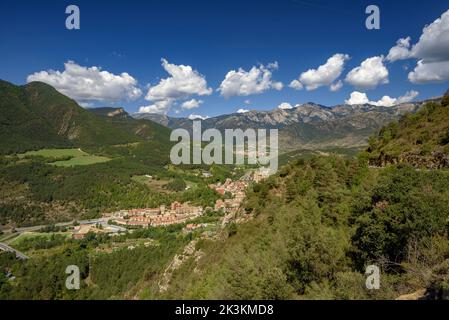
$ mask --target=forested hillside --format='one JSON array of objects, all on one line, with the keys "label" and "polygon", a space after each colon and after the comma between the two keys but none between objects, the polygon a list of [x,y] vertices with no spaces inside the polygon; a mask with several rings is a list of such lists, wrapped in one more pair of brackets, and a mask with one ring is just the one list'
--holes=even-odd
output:
[{"label": "forested hillside", "polygon": [[[299,161],[284,167],[277,176],[253,187],[247,199],[242,219],[251,219],[246,223],[230,225],[219,241],[204,240],[197,247],[203,258],[197,262],[192,258],[173,276],[169,289],[165,292],[160,292],[154,283],[145,282],[141,284],[143,298],[182,298],[237,299],[394,299],[401,295],[424,289],[428,298],[448,296],[449,274],[449,249],[448,228],[449,206],[449,175],[447,171],[418,171],[407,165],[393,166],[383,170],[369,169],[365,164],[355,161],[347,161],[337,157],[320,157],[305,161]],[[381,290],[366,290],[365,266],[376,264],[381,270]]]},{"label": "forested hillside", "polygon": [[417,168],[426,168],[430,169],[445,168],[449,168],[449,94],[446,94],[440,103],[434,102],[427,103],[418,113],[406,115],[398,122],[393,122],[381,129],[378,135],[370,139],[366,156],[370,159],[371,164],[379,166],[383,166],[389,163],[400,163],[405,162],[411,164]]},{"label": "forested hillside", "polygon": [[161,144],[167,142],[170,130],[149,120],[138,121],[130,118],[117,123],[109,121],[82,108],[73,100],[63,95],[47,84],[37,82],[33,82],[23,86],[16,86],[5,81],[0,81],[0,154],[9,154],[44,148],[66,147],[75,146],[88,147],[124,144],[158,138]]},{"label": "forested hillside", "polygon": [[[297,160],[283,167],[277,175],[260,184],[254,185],[247,198],[244,210],[236,221],[248,221],[229,225],[219,241],[204,240],[197,248],[203,258],[196,262],[192,259],[173,276],[169,290],[161,292],[155,285],[142,283],[142,297],[151,298],[266,299],[365,299],[370,298],[393,299],[405,294],[418,292],[421,298],[444,298],[449,296],[449,172],[447,162],[440,162],[435,166],[427,166],[428,156],[448,158],[447,137],[449,119],[448,94],[440,103],[430,102],[417,115],[408,115],[398,123],[392,123],[381,130],[377,138],[373,137],[368,150],[360,155],[357,160],[346,160],[340,157],[313,157],[308,160]],[[366,290],[365,267],[373,264],[381,269],[381,290]],[[397,160],[375,162],[376,168],[371,166],[381,153],[383,158]],[[412,152],[416,157],[399,157],[407,152]]]},{"label": "forested hillside", "polygon": [[[107,116],[115,109],[105,108],[97,110],[88,110],[81,107],[73,100],[61,94],[48,84],[33,82],[23,86],[17,86],[0,80],[0,225],[10,224],[17,227],[49,222],[62,221],[83,217],[95,217],[105,210],[157,205],[172,199],[134,181],[131,177],[148,174],[173,179],[177,174],[169,173],[163,167],[169,163],[169,153],[171,144],[169,140],[170,129],[149,120],[135,120],[124,112],[122,117]],[[79,160],[71,154],[86,155]],[[72,148],[65,152],[60,148]],[[26,151],[36,150],[36,153]]]}]

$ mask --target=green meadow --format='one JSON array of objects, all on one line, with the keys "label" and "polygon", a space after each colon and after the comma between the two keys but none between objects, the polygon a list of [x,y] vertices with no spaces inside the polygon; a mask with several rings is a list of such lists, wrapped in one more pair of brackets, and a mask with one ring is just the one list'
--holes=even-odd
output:
[{"label": "green meadow", "polygon": [[53,163],[54,165],[58,166],[62,166],[66,167],[82,165],[89,165],[98,163],[102,163],[110,161],[111,159],[107,157],[91,155],[85,155],[87,156],[75,157],[69,160],[63,161],[57,161]]},{"label": "green meadow", "polygon": [[68,167],[82,165],[89,165],[98,163],[102,163],[112,160],[108,157],[92,155],[83,151],[80,149],[42,149],[40,150],[27,152],[19,155],[20,158],[24,158],[28,156],[37,156],[56,159],[52,164],[56,166]]},{"label": "green meadow", "polygon": [[33,156],[52,157],[56,158],[67,157],[77,157],[88,156],[89,154],[85,152],[80,149],[40,149],[42,150],[34,151],[30,151],[19,155],[19,157]]}]

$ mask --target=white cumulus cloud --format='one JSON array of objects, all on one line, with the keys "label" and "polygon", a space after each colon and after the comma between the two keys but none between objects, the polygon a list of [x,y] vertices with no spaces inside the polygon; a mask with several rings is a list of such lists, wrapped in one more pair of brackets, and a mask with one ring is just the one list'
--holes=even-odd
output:
[{"label": "white cumulus cloud", "polygon": [[186,109],[191,109],[198,108],[203,102],[202,100],[192,99],[190,100],[188,100],[182,103],[181,108]]},{"label": "white cumulus cloud", "polygon": [[449,61],[449,10],[442,14],[440,18],[437,19],[429,25],[424,27],[422,34],[417,44],[414,45],[412,49],[412,55],[417,58],[426,60],[426,62],[437,61]]},{"label": "white cumulus cloud", "polygon": [[169,99],[165,100],[157,101],[150,105],[146,106],[141,106],[139,109],[139,113],[151,113],[166,114],[168,110],[172,105],[174,101]]},{"label": "white cumulus cloud", "polygon": [[402,38],[398,40],[395,46],[390,49],[389,53],[386,58],[387,61],[392,62],[399,60],[402,60],[407,59],[411,57],[410,44],[411,39],[412,38],[408,37],[406,38]]},{"label": "white cumulus cloud", "polygon": [[272,84],[272,88],[278,91],[281,91],[282,90],[284,86],[282,82],[273,82]]},{"label": "white cumulus cloud", "polygon": [[290,88],[297,90],[302,90],[303,88],[303,87],[302,83],[298,80],[294,79],[296,80],[291,81],[289,85]]},{"label": "white cumulus cloud", "polygon": [[339,90],[343,87],[343,82],[340,80],[330,85],[330,90],[333,92],[335,92]]},{"label": "white cumulus cloud", "polygon": [[418,62],[414,70],[409,73],[408,78],[412,83],[424,83],[441,82],[449,79],[449,10],[448,10],[432,23],[424,28],[421,36],[417,44],[412,47],[412,55],[420,60]]},{"label": "white cumulus cloud", "polygon": [[322,86],[329,86],[340,76],[343,71],[345,63],[349,59],[349,55],[345,54],[340,54],[338,53],[329,58],[326,63],[320,66],[316,69],[310,69],[307,71],[302,73],[297,80],[293,80],[290,84],[290,87],[297,89],[302,89],[303,86],[305,86],[307,90],[314,90]]},{"label": "white cumulus cloud", "polygon": [[345,100],[345,103],[351,105],[364,104],[369,103],[369,100],[366,94],[358,91],[355,91],[350,94],[350,98],[347,100]]},{"label": "white cumulus cloud", "polygon": [[406,94],[397,98],[393,98],[389,96],[383,96],[380,100],[376,101],[370,101],[366,93],[361,92],[357,91],[352,92],[349,99],[345,101],[345,103],[351,105],[366,104],[370,104],[375,106],[379,106],[390,107],[399,104],[409,102],[415,98],[420,94],[416,91],[411,90],[406,93]]},{"label": "white cumulus cloud", "polygon": [[421,35],[417,43],[410,48],[409,39],[411,38],[400,39],[395,47],[392,48],[387,58],[391,61],[413,58],[418,60],[416,67],[408,75],[409,81],[413,83],[424,83],[441,82],[449,79],[449,9],[437,19],[430,24],[424,27]]},{"label": "white cumulus cloud", "polygon": [[284,85],[280,82],[274,82],[272,79],[272,75],[273,71],[277,70],[279,65],[275,62],[267,65],[268,66],[260,65],[258,67],[254,66],[248,71],[241,68],[237,70],[232,70],[227,73],[218,90],[222,96],[226,97],[237,96],[247,96],[255,94],[260,94],[270,89],[281,90]]},{"label": "white cumulus cloud", "polygon": [[[207,82],[204,76],[190,66],[186,65],[177,65],[169,63],[166,59],[161,59],[163,68],[170,76],[170,77],[163,79],[155,86],[149,86],[145,99],[154,103],[145,107],[141,107],[139,112],[148,112],[167,113],[176,100],[186,99],[195,95],[200,96],[204,96],[212,94],[212,89],[207,86]],[[191,106],[196,103],[191,101],[186,105]]]},{"label": "white cumulus cloud", "polygon": [[142,95],[142,91],[137,87],[137,80],[125,72],[118,75],[112,73],[95,66],[89,67],[81,66],[71,60],[64,64],[64,72],[52,70],[36,72],[27,77],[27,82],[38,81],[44,82],[54,87],[60,92],[81,103],[85,103],[91,101],[113,101],[134,100],[138,98]]},{"label": "white cumulus cloud", "polygon": [[282,103],[278,106],[278,109],[285,110],[292,109],[294,108],[290,103],[284,102]]},{"label": "white cumulus cloud", "polygon": [[170,64],[166,59],[162,59],[162,66],[166,72],[170,75],[170,77],[160,80],[159,84],[149,87],[148,92],[145,98],[149,101],[153,101],[171,99],[181,99],[193,95],[201,95],[199,96],[209,95],[212,93],[212,89],[207,87],[207,83],[205,77],[195,70],[190,66]]},{"label": "white cumulus cloud", "polygon": [[241,108],[237,110],[237,113],[241,114],[249,112],[251,110]]},{"label": "white cumulus cloud", "polygon": [[419,60],[414,70],[409,73],[408,76],[409,81],[413,83],[423,83],[442,82],[449,79],[449,61],[429,62],[426,63],[424,60]]},{"label": "white cumulus cloud", "polygon": [[373,89],[379,85],[389,83],[389,73],[383,62],[384,58],[383,56],[374,56],[363,61],[360,66],[353,69],[348,73],[345,81],[358,88],[365,89]]},{"label": "white cumulus cloud", "polygon": [[205,120],[209,118],[208,116],[196,115],[197,114],[192,114],[188,116],[188,119],[191,120]]}]

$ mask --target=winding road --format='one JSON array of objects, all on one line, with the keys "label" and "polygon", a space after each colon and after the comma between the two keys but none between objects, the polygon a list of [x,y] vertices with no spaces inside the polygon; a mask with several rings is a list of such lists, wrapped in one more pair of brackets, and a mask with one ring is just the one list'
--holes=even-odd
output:
[{"label": "winding road", "polygon": [[11,252],[15,253],[17,258],[24,260],[28,259],[29,257],[22,253],[3,243],[0,243],[0,250],[7,251],[7,252]]}]

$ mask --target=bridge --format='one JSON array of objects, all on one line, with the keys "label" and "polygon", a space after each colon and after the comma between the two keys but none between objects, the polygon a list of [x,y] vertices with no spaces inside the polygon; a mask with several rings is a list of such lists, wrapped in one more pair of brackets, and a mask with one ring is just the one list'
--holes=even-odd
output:
[{"label": "bridge", "polygon": [[0,243],[0,250],[7,251],[7,252],[11,252],[15,253],[16,257],[19,259],[25,260],[29,258],[29,257],[22,253],[3,243]]}]

